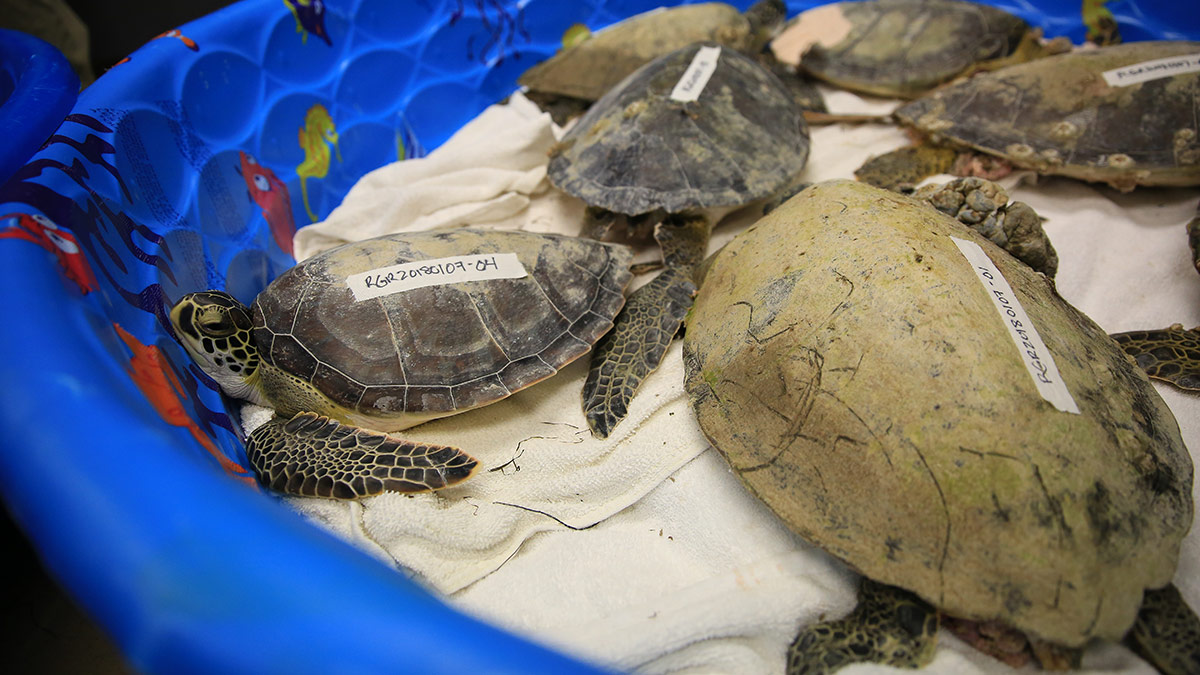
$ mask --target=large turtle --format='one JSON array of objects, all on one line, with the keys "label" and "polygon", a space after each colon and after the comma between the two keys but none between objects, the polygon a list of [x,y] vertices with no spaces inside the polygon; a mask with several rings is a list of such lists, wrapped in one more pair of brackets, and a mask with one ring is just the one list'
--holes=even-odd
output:
[{"label": "large turtle", "polygon": [[643,66],[602,97],[577,123],[552,153],[547,172],[554,185],[589,204],[587,231],[633,221],[642,226],[654,225],[654,238],[662,245],[666,269],[650,283],[636,290],[616,320],[615,328],[597,344],[584,390],[584,409],[593,434],[604,438],[626,413],[627,403],[646,375],[657,367],[687,312],[695,289],[691,274],[704,255],[713,218],[704,209],[737,207],[793,188],[809,154],[809,133],[802,113],[780,80],[751,58],[713,43],[698,43],[673,52]]},{"label": "large turtle", "polygon": [[1166,673],[1200,673],[1200,623],[1172,586],[1181,541],[1192,523],[1192,464],[1173,416],[1146,378],[1101,329],[1059,297],[1050,282],[972,231],[909,197],[847,180],[809,187],[740,234],[709,263],[684,336],[686,387],[702,430],[747,487],[797,533],[842,559],[866,578],[858,607],[849,617],[804,628],[789,651],[789,673],[818,673],[863,660],[915,667],[930,659],[939,615],[980,626],[1025,634],[1042,660],[1069,664],[1074,649],[1093,639],[1120,640],[1131,630],[1139,649]]},{"label": "large turtle", "polygon": [[[966,149],[1041,173],[1106,183],[1125,192],[1137,186],[1173,186],[1200,185],[1200,131],[1195,102],[1200,99],[1200,72],[1185,67],[1200,50],[1200,42],[1155,41],[1130,43],[1057,55],[975,76],[969,80],[945,86],[894,111],[896,120],[928,136],[931,143],[902,149],[872,159],[855,173],[862,181],[889,188],[910,186],[929,175],[954,171],[953,165],[963,157],[956,150]],[[1147,81],[1140,78],[1148,75],[1164,75]]]},{"label": "large turtle", "polygon": [[713,2],[659,9],[629,17],[563,49],[552,57],[531,67],[518,78],[518,83],[528,88],[527,96],[550,111],[560,123],[573,113],[583,110],[640,67],[659,57],[694,43],[708,41],[751,55],[759,53],[782,24],[787,9],[782,0],[759,0],[744,13],[725,3]]},{"label": "large turtle", "polygon": [[967,72],[1040,57],[1066,48],[1070,43],[1055,42],[1043,48],[1039,39],[1041,33],[1016,16],[995,7],[961,0],[873,0],[833,3],[810,9],[794,17],[771,43],[771,49],[781,62],[795,64],[801,71],[840,88],[875,96],[912,98]]},{"label": "large turtle", "polygon": [[384,434],[491,403],[554,374],[560,367],[585,353],[610,327],[624,301],[623,288],[631,277],[629,247],[564,236],[464,229],[449,231],[390,235],[345,245],[311,257],[279,276],[247,307],[223,291],[188,293],[169,312],[176,336],[192,358],[231,397],[274,408],[276,417],[248,435],[246,455],[261,481],[275,490],[306,496],[355,499],[387,491],[408,492],[441,488],[468,478],[477,462],[456,448],[409,443]]}]

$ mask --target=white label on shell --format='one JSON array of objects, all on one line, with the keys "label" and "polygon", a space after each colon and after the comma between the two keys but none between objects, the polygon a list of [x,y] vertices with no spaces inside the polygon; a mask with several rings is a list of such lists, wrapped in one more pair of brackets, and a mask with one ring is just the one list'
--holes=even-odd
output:
[{"label": "white label on shell", "polygon": [[1175,75],[1200,71],[1200,54],[1187,55],[1163,58],[1135,64],[1103,72],[1102,75],[1109,86],[1116,87],[1126,86]]},{"label": "white label on shell", "polygon": [[1010,286],[980,246],[973,242],[951,237],[964,256],[972,266],[985,290],[991,298],[1041,396],[1060,411],[1079,414],[1079,409],[1061,377],[1051,354],[1027,315]]},{"label": "white label on shell", "polygon": [[699,48],[693,58],[692,62],[676,84],[670,95],[670,99],[681,102],[693,102],[697,100],[717,67],[721,51],[721,47],[713,47],[705,46]]},{"label": "white label on shell", "polygon": [[404,263],[380,268],[347,277],[346,281],[357,302],[424,287],[455,283],[497,279],[524,278],[528,274],[515,253],[489,253],[458,256]]}]

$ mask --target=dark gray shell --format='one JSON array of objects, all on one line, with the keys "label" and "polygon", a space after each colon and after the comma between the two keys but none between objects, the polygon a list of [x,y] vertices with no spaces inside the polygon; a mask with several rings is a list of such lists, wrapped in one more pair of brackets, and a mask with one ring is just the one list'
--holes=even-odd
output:
[{"label": "dark gray shell", "polygon": [[940,139],[1005,157],[1017,166],[1092,181],[1103,181],[1123,190],[1138,185],[1200,185],[1200,107],[1200,72],[1190,72],[1125,86],[1109,86],[1102,74],[1107,71],[1158,59],[1200,54],[1200,42],[1162,41],[1132,43],[1054,56],[987,73],[936,91],[895,111],[898,119]]},{"label": "dark gray shell", "polygon": [[730,49],[722,49],[716,69],[696,102],[671,101],[670,94],[702,45],[691,45],[645,65],[600,99],[565,137],[549,165],[549,177],[556,186],[594,206],[631,216],[661,209],[671,214],[694,208],[740,205],[770,195],[791,183],[804,167],[809,151],[809,134],[803,115],[789,92],[775,76],[751,59]]},{"label": "dark gray shell", "polygon": [[[347,410],[378,417],[457,411],[489,403],[554,374],[560,367],[587,352],[593,343],[611,328],[613,318],[624,303],[623,289],[628,280],[631,254],[625,247],[568,237],[520,232],[462,230],[391,235],[341,246],[308,259],[278,277],[253,302],[254,337],[265,360],[304,379]],[[515,252],[528,273],[524,278],[477,281],[426,287],[357,302],[346,282],[348,276],[400,263],[488,252]]]},{"label": "dark gray shell", "polygon": [[[852,26],[845,38],[830,47],[814,46],[800,59],[801,68],[816,77],[839,87],[870,94],[910,98],[951,79],[979,61],[1002,57],[1010,53],[1031,28],[1022,19],[997,8],[958,0],[874,0],[836,3],[836,7]],[[805,13],[801,13],[792,22],[805,21]],[[829,7],[820,7],[818,11],[829,12]]]}]

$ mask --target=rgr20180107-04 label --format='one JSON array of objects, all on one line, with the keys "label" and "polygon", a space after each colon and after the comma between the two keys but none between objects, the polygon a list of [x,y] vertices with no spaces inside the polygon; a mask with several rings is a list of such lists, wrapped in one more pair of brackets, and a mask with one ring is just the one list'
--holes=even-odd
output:
[{"label": "rgr20180107-04 label", "polygon": [[379,268],[347,277],[346,282],[357,301],[365,300],[429,286],[493,279],[506,279],[523,278],[528,274],[515,253],[489,253],[457,256],[405,263]]}]

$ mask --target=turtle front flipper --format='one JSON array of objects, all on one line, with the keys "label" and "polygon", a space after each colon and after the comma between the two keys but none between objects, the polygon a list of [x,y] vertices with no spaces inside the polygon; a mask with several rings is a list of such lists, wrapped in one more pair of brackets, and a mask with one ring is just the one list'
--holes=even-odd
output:
[{"label": "turtle front flipper", "polygon": [[1137,363],[1149,377],[1167,382],[1187,391],[1200,392],[1200,325],[1186,331],[1181,324],[1174,324],[1166,329],[1131,331],[1118,333],[1111,336]]},{"label": "turtle front flipper", "polygon": [[453,447],[412,443],[378,432],[349,426],[311,412],[301,412],[289,419],[275,417],[251,433],[246,444],[247,458],[262,483],[274,490],[292,495],[351,500],[376,495],[386,491],[417,492],[439,489],[466,480],[476,468],[477,460]]},{"label": "turtle front flipper", "polygon": [[937,610],[909,592],[864,578],[859,591],[859,603],[852,613],[839,620],[819,623],[802,630],[788,650],[787,675],[817,675],[833,672],[851,663],[870,662],[899,667],[918,668],[930,662],[934,654],[938,624]]},{"label": "turtle front flipper", "polygon": [[913,193],[914,198],[921,199],[987,238],[1036,271],[1053,278],[1057,272],[1058,256],[1042,226],[1042,218],[1024,202],[1010,201],[1007,193],[999,183],[977,177],[965,177],[952,180],[940,186],[932,185],[924,187]]},{"label": "turtle front flipper", "polygon": [[627,414],[629,403],[645,378],[660,365],[670,343],[678,332],[691,306],[697,289],[693,275],[707,247],[711,224],[705,216],[669,217],[655,227],[654,236],[662,248],[665,268],[658,276],[632,293],[615,319],[613,328],[598,342],[591,357],[589,371],[583,390],[583,405],[586,418],[594,436],[604,439]]},{"label": "turtle front flipper", "polygon": [[958,154],[955,150],[945,147],[922,144],[914,146],[907,146],[869,159],[858,169],[854,172],[858,180],[873,186],[900,192],[911,192],[914,187],[924,179],[937,174],[950,173]]},{"label": "turtle front flipper", "polygon": [[1125,639],[1127,645],[1165,675],[1179,675],[1200,673],[1200,618],[1186,603],[1173,584],[1160,589],[1148,590],[1144,593],[1142,604],[1134,624]]}]

